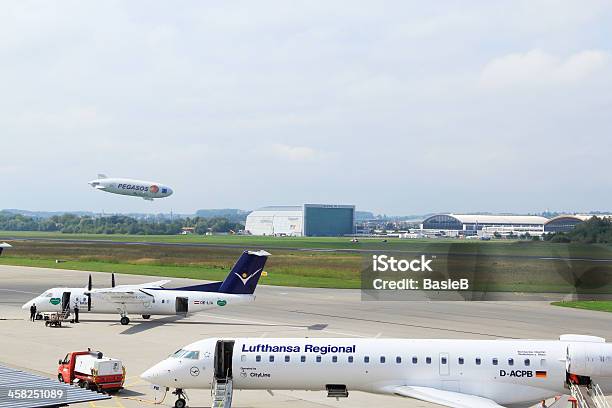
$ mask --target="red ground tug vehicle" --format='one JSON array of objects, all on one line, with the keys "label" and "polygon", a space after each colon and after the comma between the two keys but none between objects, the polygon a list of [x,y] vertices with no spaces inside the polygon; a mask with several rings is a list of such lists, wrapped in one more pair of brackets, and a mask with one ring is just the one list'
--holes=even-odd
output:
[{"label": "red ground tug vehicle", "polygon": [[82,388],[90,389],[95,391],[116,392],[123,388],[123,384],[125,380],[125,369],[121,361],[117,359],[105,357],[101,352],[88,350],[68,353],[63,360],[59,360],[58,375],[58,381],[78,385]]}]

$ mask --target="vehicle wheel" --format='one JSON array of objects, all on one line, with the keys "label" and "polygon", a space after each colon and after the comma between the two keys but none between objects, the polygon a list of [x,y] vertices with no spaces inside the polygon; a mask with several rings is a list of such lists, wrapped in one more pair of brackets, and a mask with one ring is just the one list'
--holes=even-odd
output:
[{"label": "vehicle wheel", "polygon": [[179,398],[175,403],[174,407],[177,408],[184,408],[186,407],[186,403],[185,399]]},{"label": "vehicle wheel", "polygon": [[122,317],[121,316],[120,323],[123,325],[128,325],[130,321],[130,319],[126,316]]},{"label": "vehicle wheel", "polygon": [[79,381],[78,385],[79,385],[80,388],[86,388],[86,385],[87,383],[83,381]]},{"label": "vehicle wheel", "polygon": [[146,320],[146,319],[150,319],[151,315],[142,315],[142,318]]},{"label": "vehicle wheel", "polygon": [[61,374],[58,374],[58,380],[61,384],[62,383],[64,382],[63,377]]},{"label": "vehicle wheel", "polygon": [[45,326],[48,327],[49,326],[49,322],[47,321],[45,321]]},{"label": "vehicle wheel", "polygon": [[40,314],[37,314],[35,318],[35,320],[42,320],[43,318],[44,317]]}]

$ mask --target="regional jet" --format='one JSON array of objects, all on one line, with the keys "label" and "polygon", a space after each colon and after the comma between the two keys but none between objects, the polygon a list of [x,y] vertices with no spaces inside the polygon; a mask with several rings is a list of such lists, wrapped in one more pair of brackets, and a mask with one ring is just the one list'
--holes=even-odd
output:
[{"label": "regional jet", "polygon": [[454,408],[482,408],[527,407],[542,400],[568,393],[568,387],[589,386],[602,397],[601,389],[593,380],[612,379],[612,344],[599,337],[579,335],[562,335],[559,340],[481,340],[322,338],[216,338],[202,340],[186,346],[141,374],[141,378],[155,385],[175,389],[176,408],[185,407],[185,389],[212,389],[213,407],[230,407],[233,389],[248,390],[299,390],[326,391],[328,397],[348,397],[350,392],[355,391],[404,397]]},{"label": "regional jet", "polygon": [[237,304],[247,303],[255,300],[254,292],[269,254],[267,251],[244,251],[224,281],[168,289],[163,287],[171,280],[164,280],[136,285],[115,285],[114,273],[112,277],[112,287],[96,289],[92,288],[91,274],[87,286],[83,288],[52,288],[24,304],[21,308],[28,310],[32,304],[36,305],[38,313],[55,312],[68,313],[78,307],[79,311],[104,314],[120,314],[120,324],[127,325],[130,321],[128,315],[140,315],[147,320],[153,315],[186,315],[214,308],[223,308]]},{"label": "regional jet", "polygon": [[169,187],[160,183],[147,181],[122,178],[109,178],[103,174],[98,174],[98,178],[88,183],[94,189],[120,195],[137,196],[149,201],[153,201],[153,199],[164,198],[173,194],[173,190]]}]

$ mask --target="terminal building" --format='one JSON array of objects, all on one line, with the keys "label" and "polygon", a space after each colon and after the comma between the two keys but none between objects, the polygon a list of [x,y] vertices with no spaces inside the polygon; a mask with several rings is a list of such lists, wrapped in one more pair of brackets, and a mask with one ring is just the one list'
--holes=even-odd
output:
[{"label": "terminal building", "polygon": [[304,204],[300,206],[271,206],[261,208],[252,212],[247,216],[245,228],[246,232],[253,235],[280,236],[341,236],[354,234],[355,225],[355,205]]},{"label": "terminal building", "polygon": [[484,233],[489,234],[500,233],[504,235],[510,234],[521,235],[528,233],[531,235],[541,235],[544,231],[544,226],[548,219],[540,216],[473,214],[438,214],[426,218],[421,225],[421,230],[428,231],[439,231],[451,236],[464,235],[479,235]]}]

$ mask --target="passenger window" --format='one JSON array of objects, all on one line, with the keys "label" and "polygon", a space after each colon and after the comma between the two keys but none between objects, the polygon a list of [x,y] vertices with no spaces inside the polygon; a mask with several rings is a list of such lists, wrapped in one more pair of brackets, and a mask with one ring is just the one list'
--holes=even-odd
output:
[{"label": "passenger window", "polygon": [[285,362],[290,362],[290,357],[291,356],[287,355],[285,357]]},{"label": "passenger window", "polygon": [[446,357],[442,357],[441,360],[441,364],[446,365],[447,363],[447,359]]},{"label": "passenger window", "polygon": [[370,358],[369,356],[365,356],[364,359],[364,363],[368,363],[370,362]]},{"label": "passenger window", "polygon": [[419,359],[415,356],[412,357],[412,362],[413,364],[417,364],[418,360]]},{"label": "passenger window", "polygon": [[354,357],[352,356],[348,356],[348,361],[349,363],[353,363],[354,359]]},{"label": "passenger window", "polygon": [[274,355],[270,355],[269,358],[269,362],[274,362]]},{"label": "passenger window", "polygon": [[515,365],[514,364],[514,360],[511,358],[509,359],[508,360],[508,364],[511,366]]},{"label": "passenger window", "polygon": [[261,355],[257,355],[256,358],[256,362],[261,362]]},{"label": "passenger window", "polygon": [[333,363],[337,363],[338,359],[338,357],[336,356],[332,356],[332,361]]},{"label": "passenger window", "polygon": [[246,362],[247,357],[245,356],[247,355],[241,355],[241,362]]},{"label": "passenger window", "polygon": [[397,364],[401,364],[402,360],[401,357],[397,356],[399,357],[396,357],[396,362]]},{"label": "passenger window", "polygon": [[321,360],[322,360],[320,355],[317,355],[316,358],[316,362],[319,362],[320,364]]},{"label": "passenger window", "polygon": [[464,363],[464,359],[463,357],[459,357],[458,359],[458,363],[461,365],[465,364]]},{"label": "passenger window", "polygon": [[300,359],[303,364],[306,360],[306,356],[302,355]]},{"label": "passenger window", "polygon": [[380,356],[380,363],[385,363],[386,359],[386,357],[384,356]]},{"label": "passenger window", "polygon": [[492,364],[494,365],[498,365],[498,360],[497,358],[493,358],[492,360]]},{"label": "passenger window", "polygon": [[432,358],[430,357],[426,357],[426,364],[431,364],[432,360]]},{"label": "passenger window", "polygon": [[525,366],[530,366],[530,359],[525,359],[524,362]]},{"label": "passenger window", "polygon": [[481,358],[476,358],[475,361],[476,365],[481,365]]}]

